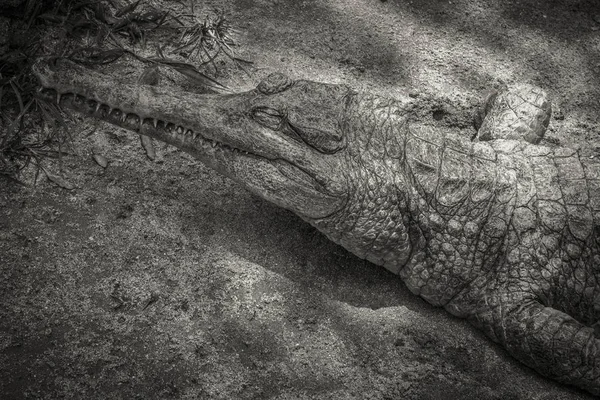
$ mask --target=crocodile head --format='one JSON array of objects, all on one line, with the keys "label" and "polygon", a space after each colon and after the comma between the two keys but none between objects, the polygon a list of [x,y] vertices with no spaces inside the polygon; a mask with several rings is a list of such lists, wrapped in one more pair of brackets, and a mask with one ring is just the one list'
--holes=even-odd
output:
[{"label": "crocodile head", "polygon": [[403,211],[406,207],[399,175],[391,172],[396,167],[394,153],[400,151],[397,141],[388,143],[405,124],[389,102],[359,95],[345,86],[305,81],[294,81],[281,74],[271,74],[253,90],[234,94],[203,94],[121,82],[67,61],[61,61],[54,65],[38,63],[34,69],[43,87],[42,94],[58,101],[61,106],[76,110],[173,145],[193,155],[212,168],[231,178],[265,199],[294,212],[315,226],[331,238],[359,256],[394,270],[406,262],[410,254],[411,246]]}]

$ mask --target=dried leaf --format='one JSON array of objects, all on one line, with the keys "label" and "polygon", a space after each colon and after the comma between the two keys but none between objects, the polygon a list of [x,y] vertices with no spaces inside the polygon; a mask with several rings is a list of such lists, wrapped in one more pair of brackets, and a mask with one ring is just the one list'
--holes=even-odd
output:
[{"label": "dried leaf", "polygon": [[69,34],[73,34],[79,30],[85,31],[89,31],[95,27],[95,24],[91,21],[87,19],[83,18],[81,18],[69,23],[67,26]]},{"label": "dried leaf", "polygon": [[[137,14],[135,17],[137,21],[144,22],[155,22],[163,20],[166,18],[167,14],[166,12],[162,12],[157,10],[152,10],[141,14]],[[160,21],[159,24],[161,23]]]},{"label": "dried leaf", "polygon": [[179,19],[177,15],[171,15],[171,19],[178,23],[179,25],[183,26],[187,25],[185,24]]},{"label": "dried leaf", "polygon": [[108,24],[112,24],[115,22],[115,18],[113,17],[108,5],[105,4],[100,2],[96,3],[97,2],[92,2],[94,11],[95,12],[95,16],[98,20]]},{"label": "dried leaf", "polygon": [[153,65],[146,68],[141,75],[138,80],[139,84],[152,85],[157,85],[160,80],[160,73],[157,65]]},{"label": "dried leaf", "polygon": [[117,32],[126,27],[133,21],[133,17],[131,16],[126,16],[122,18],[121,18],[114,23],[111,27],[112,27],[113,31]]},{"label": "dried leaf", "polygon": [[142,310],[144,310],[148,307],[154,303],[159,300],[160,296],[158,293],[154,292],[153,291],[145,302],[143,306]]},{"label": "dried leaf", "polygon": [[150,160],[154,161],[156,157],[156,155],[153,143],[151,138],[143,135],[140,135],[141,143],[142,145],[145,150],[147,156]]},{"label": "dried leaf", "polygon": [[236,57],[234,57],[233,60],[241,63],[250,64],[254,64],[254,62],[252,61],[250,61]]},{"label": "dried leaf", "polygon": [[57,175],[54,175],[46,171],[44,171],[49,180],[61,187],[68,190],[72,190],[75,189],[75,186],[67,180]]},{"label": "dried leaf", "polygon": [[17,85],[13,80],[10,80],[9,82],[12,88],[14,93],[17,98],[19,105],[21,113],[22,112],[24,111],[24,104],[21,96],[20,91]]},{"label": "dried leaf", "polygon": [[109,28],[107,25],[102,25],[98,26],[97,31],[94,42],[95,42],[96,46],[102,46],[106,38],[110,33]]},{"label": "dried leaf", "polygon": [[115,17],[120,17],[131,12],[135,10],[141,1],[142,0],[138,0],[138,1],[131,4],[122,8],[115,13]]},{"label": "dried leaf", "polygon": [[110,49],[112,50],[108,50],[95,54],[94,55],[93,60],[96,60],[97,63],[105,64],[110,63],[115,61],[122,56],[125,52],[125,50],[121,49]]},{"label": "dried leaf", "polygon": [[128,32],[131,40],[136,43],[141,41],[142,47],[145,47],[145,40],[143,31],[140,28],[137,23],[133,22],[128,26]]},{"label": "dried leaf", "polygon": [[103,156],[102,155],[94,154],[93,156],[93,160],[100,166],[103,168],[107,168],[108,164],[108,160]]},{"label": "dried leaf", "polygon": [[22,186],[27,187],[28,185],[24,182],[20,180],[15,176],[13,176],[8,173],[3,171],[4,172],[0,172],[0,176],[1,176],[9,180],[10,181]]},{"label": "dried leaf", "polygon": [[67,19],[67,17],[65,16],[61,16],[53,14],[45,13],[40,15],[39,14],[38,18],[53,23],[60,24],[64,23]]},{"label": "dried leaf", "polygon": [[180,73],[184,75],[196,83],[201,85],[210,87],[226,91],[230,91],[228,88],[217,81],[200,72],[197,68],[190,64],[166,58],[161,58],[159,59],[152,59],[151,61],[159,62],[167,65],[171,67]]},{"label": "dried leaf", "polygon": [[96,47],[81,47],[74,49],[69,58],[74,61],[89,65],[100,64],[107,64],[115,61],[125,54],[127,50],[118,48],[106,50]]}]

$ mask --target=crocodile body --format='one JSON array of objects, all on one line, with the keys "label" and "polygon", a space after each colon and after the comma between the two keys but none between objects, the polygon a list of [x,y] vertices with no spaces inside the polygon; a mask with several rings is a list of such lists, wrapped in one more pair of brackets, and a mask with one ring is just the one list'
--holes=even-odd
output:
[{"label": "crocodile body", "polygon": [[400,276],[412,292],[475,325],[519,360],[548,377],[600,395],[600,191],[600,161],[580,158],[575,150],[535,145],[548,123],[549,105],[539,90],[518,88],[490,99],[485,111],[478,140],[472,141],[426,126],[409,123],[397,101],[355,92],[345,86],[291,80],[280,74],[271,75],[253,91],[224,95],[203,95],[138,85],[116,84],[96,73],[63,61],[59,67],[38,64],[37,74],[46,94],[64,106],[177,146],[271,202],[293,211],[346,249]]}]

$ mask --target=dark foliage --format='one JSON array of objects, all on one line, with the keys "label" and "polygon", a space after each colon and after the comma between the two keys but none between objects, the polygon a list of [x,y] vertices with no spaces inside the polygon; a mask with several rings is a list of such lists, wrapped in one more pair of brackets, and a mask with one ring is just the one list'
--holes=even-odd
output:
[{"label": "dark foliage", "polygon": [[[70,140],[65,133],[63,116],[57,105],[37,97],[38,84],[31,72],[32,64],[41,58],[68,58],[81,64],[94,65],[111,63],[126,55],[148,64],[145,75],[152,73],[156,82],[161,75],[160,68],[168,68],[181,74],[194,83],[213,91],[228,91],[226,87],[202,71],[204,66],[212,66],[217,72],[216,57],[225,56],[241,68],[246,61],[237,58],[233,50],[234,44],[231,27],[222,15],[208,16],[202,21],[195,18],[192,1],[189,13],[176,15],[157,9],[141,0],[122,6],[117,5],[116,1],[60,0],[43,1],[27,0],[6,14],[12,18],[11,23],[20,28],[20,34],[13,34],[6,49],[0,50],[0,174],[16,180],[20,172],[33,162],[39,172],[44,170],[42,161],[50,157],[60,158],[65,144]],[[140,54],[149,46],[148,36],[157,31],[163,33],[163,37],[172,37],[168,45],[153,43],[156,49],[155,56],[149,57]],[[41,37],[51,31],[55,33],[54,43],[49,47]]]}]

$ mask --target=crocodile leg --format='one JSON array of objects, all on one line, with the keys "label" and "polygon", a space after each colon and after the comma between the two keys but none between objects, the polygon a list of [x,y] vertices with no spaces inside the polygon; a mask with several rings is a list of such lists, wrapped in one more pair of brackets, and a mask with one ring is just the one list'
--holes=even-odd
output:
[{"label": "crocodile leg", "polygon": [[581,323],[567,314],[554,308],[545,306],[534,298],[530,298],[515,296],[514,292],[508,290],[486,295],[482,300],[477,312],[469,318],[470,322],[482,330],[493,340],[502,344],[510,354],[532,368],[545,375],[565,383],[581,387],[596,395],[600,395],[600,339],[594,335],[594,329]]},{"label": "crocodile leg", "polygon": [[544,136],[550,120],[551,112],[551,105],[545,92],[540,88],[524,84],[510,85],[502,91],[490,93],[475,116],[475,127],[478,131],[474,140],[487,141],[498,139],[522,139],[533,144],[538,144]]}]

